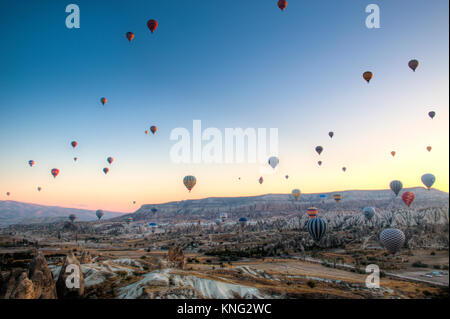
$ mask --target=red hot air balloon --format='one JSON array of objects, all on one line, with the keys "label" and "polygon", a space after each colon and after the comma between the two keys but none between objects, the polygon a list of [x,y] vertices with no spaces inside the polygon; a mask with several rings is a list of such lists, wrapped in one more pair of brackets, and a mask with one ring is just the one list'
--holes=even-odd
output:
[{"label": "red hot air balloon", "polygon": [[130,43],[132,41],[134,37],[134,33],[132,32],[127,32],[126,35],[126,37]]},{"label": "red hot air balloon", "polygon": [[75,163],[78,159],[78,157],[74,157],[74,161]]},{"label": "red hot air balloon", "polygon": [[432,149],[432,147],[431,146],[427,146],[427,148],[426,148],[429,153]]},{"label": "red hot air balloon", "polygon": [[60,171],[58,171],[60,170],[55,168],[51,170],[51,173],[55,179],[57,177]]},{"label": "red hot air balloon", "polygon": [[10,196],[10,192],[7,192],[6,195],[9,196]]},{"label": "red hot air balloon", "polygon": [[158,26],[158,22],[156,20],[150,19],[149,21],[148,19],[147,25],[148,27],[152,34],[155,30],[156,30]]},{"label": "red hot air balloon", "polygon": [[114,159],[113,157],[108,157],[107,160],[108,163],[111,164],[113,163]]},{"label": "red hot air balloon", "polygon": [[100,100],[103,106],[104,105],[107,103],[107,98],[106,97],[102,97]]},{"label": "red hot air balloon", "polygon": [[279,0],[278,2],[278,6],[283,12],[286,9],[287,5],[287,1],[285,0]]},{"label": "red hot air balloon", "polygon": [[150,130],[154,135],[156,133],[157,129],[157,127],[156,126],[152,126],[151,125]]},{"label": "red hot air balloon", "polygon": [[402,199],[405,204],[409,207],[410,207],[415,198],[415,194],[412,192],[407,191],[402,194]]},{"label": "red hot air balloon", "polygon": [[76,141],[72,141],[71,144],[71,145],[74,149],[78,144]]},{"label": "red hot air balloon", "polygon": [[109,169],[107,168],[103,168],[103,171],[105,175],[109,172]]},{"label": "red hot air balloon", "polygon": [[391,155],[394,157],[396,154],[396,152],[395,151],[391,151]]},{"label": "red hot air balloon", "polygon": [[148,134],[148,130],[145,130],[145,134]]}]

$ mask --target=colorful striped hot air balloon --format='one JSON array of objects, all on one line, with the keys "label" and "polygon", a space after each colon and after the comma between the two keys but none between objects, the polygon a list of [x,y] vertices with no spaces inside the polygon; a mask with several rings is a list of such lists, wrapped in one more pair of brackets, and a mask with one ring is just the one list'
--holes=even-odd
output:
[{"label": "colorful striped hot air balloon", "polygon": [[188,189],[190,193],[192,189],[196,184],[196,178],[193,176],[187,175],[189,176],[185,176],[183,180],[183,183],[187,189]]},{"label": "colorful striped hot air balloon", "polygon": [[309,220],[306,226],[309,233],[316,242],[320,242],[327,230],[327,224],[324,220],[319,217],[315,217],[317,218],[311,219]]},{"label": "colorful striped hot air balloon", "polygon": [[296,199],[294,200],[298,200],[299,196],[300,198],[301,192],[299,189],[295,189],[293,190],[292,191],[292,196]]},{"label": "colorful striped hot air balloon", "polygon": [[415,198],[415,194],[412,192],[407,191],[402,194],[402,199],[405,204],[409,207],[410,207]]},{"label": "colorful striped hot air balloon", "polygon": [[316,218],[316,217],[318,214],[318,209],[315,207],[310,207],[307,209],[307,213],[310,218],[311,219]]},{"label": "colorful striped hot air balloon", "polygon": [[333,197],[336,202],[338,202],[342,199],[342,195],[340,194],[334,194]]},{"label": "colorful striped hot air balloon", "polygon": [[403,232],[401,230],[393,228],[388,228],[383,230],[380,234],[380,240],[382,244],[390,253],[395,254],[403,245],[405,241],[405,236]]},{"label": "colorful striped hot air balloon", "polygon": [[28,163],[30,167],[33,167],[35,165],[35,161],[33,160],[29,160]]},{"label": "colorful striped hot air balloon", "polygon": [[60,171],[58,171],[60,170],[55,168],[51,170],[51,173],[55,179],[57,177]]},{"label": "colorful striped hot air balloon", "polygon": [[285,0],[279,0],[278,3],[278,7],[282,10],[280,11],[284,11],[286,9],[287,5],[287,1]]}]

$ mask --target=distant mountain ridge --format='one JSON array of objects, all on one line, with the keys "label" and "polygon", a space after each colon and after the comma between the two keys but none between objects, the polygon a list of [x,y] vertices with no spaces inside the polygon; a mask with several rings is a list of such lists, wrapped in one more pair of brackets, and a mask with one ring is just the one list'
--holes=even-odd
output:
[{"label": "distant mountain ridge", "polygon": [[[245,216],[251,218],[258,218],[279,213],[286,213],[305,210],[310,206],[317,206],[320,211],[337,211],[341,210],[358,211],[367,206],[373,206],[378,209],[387,210],[395,208],[403,208],[407,206],[402,202],[401,194],[406,191],[413,191],[416,197],[410,208],[437,207],[448,207],[449,194],[435,189],[428,190],[422,187],[406,188],[396,197],[391,190],[351,190],[322,193],[302,194],[296,202],[291,194],[269,194],[257,196],[241,197],[213,197],[201,199],[172,202],[161,204],[146,204],[134,213],[120,216],[111,220],[116,221],[123,221],[128,217],[132,217],[134,221],[156,220],[161,221],[209,219],[218,218],[221,212],[227,212],[232,218]],[[333,194],[342,194],[342,200],[337,204],[333,198]],[[319,194],[326,194],[326,199],[319,198]],[[152,212],[152,208],[157,208],[157,213]]]},{"label": "distant mountain ridge", "polygon": [[[4,227],[13,224],[49,223],[61,221],[68,218],[69,214],[75,214],[80,221],[92,221],[97,220],[95,213],[95,211],[72,208],[67,208],[55,206],[49,206],[13,201],[0,201],[0,227]],[[123,215],[123,213],[104,211],[103,219],[107,219],[117,217]]]}]

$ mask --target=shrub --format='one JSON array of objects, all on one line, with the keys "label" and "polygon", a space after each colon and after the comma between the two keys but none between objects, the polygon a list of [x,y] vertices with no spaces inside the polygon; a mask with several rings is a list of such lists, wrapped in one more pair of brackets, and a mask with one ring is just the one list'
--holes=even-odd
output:
[{"label": "shrub", "polygon": [[314,281],[310,280],[307,282],[307,285],[311,288],[315,288],[316,284]]},{"label": "shrub", "polygon": [[428,266],[427,264],[420,262],[422,261],[416,261],[418,262],[414,262],[412,265],[413,267],[420,268],[427,268]]}]

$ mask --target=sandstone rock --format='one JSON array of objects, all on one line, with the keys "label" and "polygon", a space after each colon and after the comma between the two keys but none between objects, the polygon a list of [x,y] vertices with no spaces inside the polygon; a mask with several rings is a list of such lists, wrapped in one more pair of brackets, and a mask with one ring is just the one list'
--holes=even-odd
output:
[{"label": "sandstone rock", "polygon": [[80,264],[87,264],[92,263],[92,257],[89,251],[83,251],[80,258]]},{"label": "sandstone rock", "polygon": [[168,254],[168,261],[169,265],[171,268],[175,268],[184,269],[185,265],[185,261],[184,254],[180,246],[172,246],[169,251]]},{"label": "sandstone rock", "polygon": [[[59,275],[56,285],[57,295],[59,299],[76,299],[84,297],[84,278],[81,266],[79,262],[71,252],[70,254],[66,256]],[[78,267],[79,271],[78,273],[79,277],[79,287],[69,288],[66,283],[67,278],[68,281],[74,283],[74,280],[71,280],[74,274],[72,271],[66,272],[66,270],[69,265],[74,265]],[[68,277],[72,277],[69,279]]]},{"label": "sandstone rock", "polygon": [[55,299],[57,298],[55,282],[51,271],[44,257],[40,253],[31,261],[29,269],[29,279],[33,282],[35,298],[38,299]]}]

